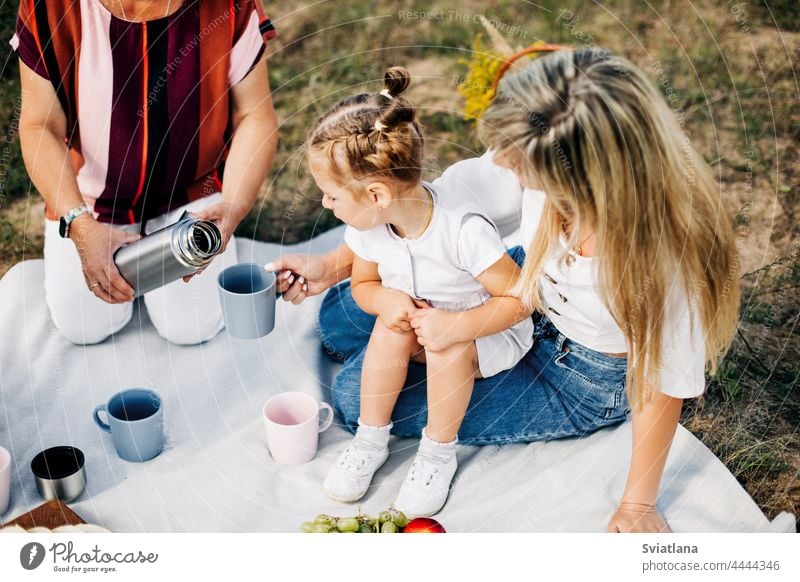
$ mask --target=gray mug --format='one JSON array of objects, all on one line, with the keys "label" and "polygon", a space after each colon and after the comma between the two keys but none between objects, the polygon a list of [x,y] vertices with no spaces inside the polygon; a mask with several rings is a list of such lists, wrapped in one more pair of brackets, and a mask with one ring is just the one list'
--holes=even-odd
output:
[{"label": "gray mug", "polygon": [[243,263],[226,268],[218,275],[218,286],[224,321],[229,334],[234,337],[244,339],[255,339],[265,336],[273,330],[275,321],[276,289],[276,275],[256,263]]},{"label": "gray mug", "polygon": [[[112,396],[107,403],[97,406],[94,412],[94,422],[104,431],[111,433],[117,453],[122,459],[133,462],[141,462],[149,460],[157,456],[163,448],[164,442],[163,413],[161,399],[156,392],[145,388],[131,388],[120,392]],[[107,412],[108,422],[103,422],[99,416],[100,412]]]}]

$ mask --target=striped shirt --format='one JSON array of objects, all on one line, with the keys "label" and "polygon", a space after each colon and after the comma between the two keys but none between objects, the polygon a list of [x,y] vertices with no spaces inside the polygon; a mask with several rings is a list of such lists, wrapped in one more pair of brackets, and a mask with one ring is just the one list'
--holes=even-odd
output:
[{"label": "striped shirt", "polygon": [[[21,0],[15,33],[10,42],[22,62],[40,76],[52,82],[67,119],[67,141],[81,193],[100,221],[117,224],[137,224],[220,190],[225,158],[232,133],[229,88],[242,80],[264,54],[266,42],[276,34],[259,0],[188,0],[170,16],[137,23],[116,17],[98,0]],[[57,219],[48,209],[47,218]]]}]

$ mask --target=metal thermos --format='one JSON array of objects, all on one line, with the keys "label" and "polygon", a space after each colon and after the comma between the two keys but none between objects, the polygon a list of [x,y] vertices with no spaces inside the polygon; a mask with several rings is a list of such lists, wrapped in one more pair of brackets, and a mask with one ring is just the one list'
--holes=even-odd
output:
[{"label": "metal thermos", "polygon": [[198,219],[189,213],[185,212],[177,222],[140,239],[117,250],[114,256],[115,263],[121,275],[134,289],[136,296],[140,296],[182,277],[193,273],[205,267],[221,249],[222,239],[220,231],[213,222]]}]

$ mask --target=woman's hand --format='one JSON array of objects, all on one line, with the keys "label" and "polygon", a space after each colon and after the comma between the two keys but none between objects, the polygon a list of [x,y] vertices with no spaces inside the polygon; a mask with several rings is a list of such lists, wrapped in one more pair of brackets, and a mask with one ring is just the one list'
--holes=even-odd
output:
[{"label": "woman's hand", "polygon": [[436,352],[444,350],[459,342],[464,341],[459,332],[458,320],[459,314],[429,307],[423,307],[412,311],[410,323],[416,334],[420,345],[424,347],[426,351]]},{"label": "woman's hand", "polygon": [[280,257],[265,265],[265,269],[276,273],[277,281],[277,291],[283,294],[283,299],[296,305],[301,303],[308,297],[321,294],[337,282],[329,271],[324,255],[291,254]]},{"label": "woman's hand", "polygon": [[211,221],[217,226],[221,233],[222,245],[220,253],[224,252],[236,228],[246,214],[246,213],[231,203],[223,201],[209,206],[197,212],[193,212],[194,216],[201,220]]},{"label": "woman's hand", "polygon": [[113,228],[97,221],[88,214],[75,219],[70,229],[70,237],[75,244],[80,257],[87,286],[97,297],[110,304],[116,304],[134,300],[134,290],[120,274],[114,262],[113,256],[117,249],[128,243],[138,240],[140,235]]},{"label": "woman's hand", "polygon": [[410,314],[423,305],[422,302],[415,301],[412,297],[403,292],[386,288],[382,288],[380,292],[378,312],[378,316],[387,328],[397,333],[401,333],[411,331]]},{"label": "woman's hand", "polygon": [[626,502],[623,501],[608,523],[607,532],[614,533],[671,533],[671,530],[663,517],[658,511],[654,505]]},{"label": "woman's hand", "polygon": [[[236,228],[246,214],[231,203],[223,201],[209,206],[192,214],[199,219],[213,222],[220,231],[222,244],[221,248],[218,254],[222,254],[225,250]],[[193,277],[203,272],[204,268],[183,277],[183,281],[188,283]]]}]

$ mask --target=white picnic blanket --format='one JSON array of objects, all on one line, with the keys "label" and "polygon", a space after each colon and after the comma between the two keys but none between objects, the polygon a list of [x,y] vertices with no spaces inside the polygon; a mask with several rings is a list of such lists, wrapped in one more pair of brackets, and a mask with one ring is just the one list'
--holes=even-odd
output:
[{"label": "white picnic blanket", "polygon": [[[41,503],[28,464],[42,448],[69,443],[85,451],[88,489],[71,507],[87,521],[120,532],[297,532],[300,524],[319,513],[354,515],[359,508],[372,515],[390,506],[416,449],[416,439],[392,439],[390,460],[377,474],[373,487],[357,507],[327,499],[320,486],[329,467],[351,435],[337,424],[322,434],[317,458],[300,467],[279,466],[268,456],[260,413],[264,402],[279,391],[296,390],[330,401],[330,385],[339,367],[323,356],[316,333],[320,296],[295,306],[279,302],[275,331],[258,341],[232,339],[224,332],[202,346],[174,346],[159,337],[139,304],[129,326],[100,345],[80,347],[69,343],[54,329],[43,297],[43,261],[28,260],[14,266],[0,282],[0,441],[13,455],[11,505],[0,521],[8,521]],[[452,532],[602,532],[624,487],[630,451],[630,422],[585,438],[505,446],[460,447],[460,467],[449,501],[437,518]],[[795,531],[794,517],[786,512],[770,523],[721,462],[687,430],[679,427],[665,472],[659,504],[675,532],[712,532]],[[162,395],[167,427],[167,448],[158,458],[140,465],[117,458],[109,435],[95,428],[91,411],[118,390],[135,386],[150,386]],[[282,253],[279,245],[238,240],[239,260],[264,263]],[[341,242],[341,228],[308,242],[283,248],[283,252],[322,252]]]}]

